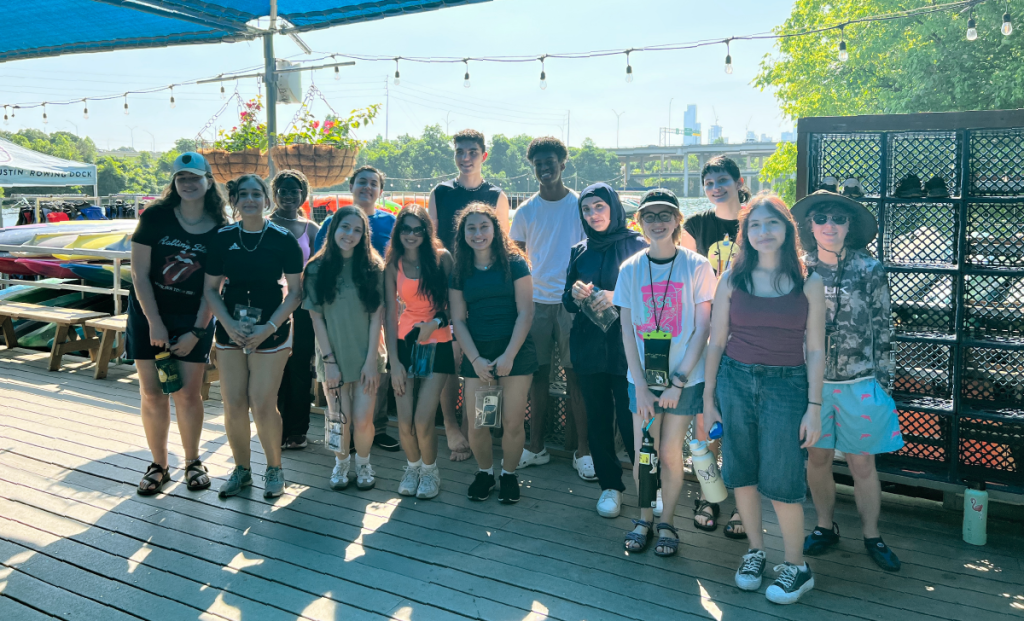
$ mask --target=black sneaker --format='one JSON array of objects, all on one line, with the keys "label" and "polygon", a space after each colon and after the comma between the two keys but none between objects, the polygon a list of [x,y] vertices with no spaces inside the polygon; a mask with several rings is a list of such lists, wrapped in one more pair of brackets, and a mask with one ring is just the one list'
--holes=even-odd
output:
[{"label": "black sneaker", "polygon": [[816,526],[812,533],[805,538],[803,552],[805,555],[816,556],[823,554],[839,542],[839,531],[837,523],[833,523],[832,529],[826,531],[821,526]]},{"label": "black sneaker", "polygon": [[779,572],[775,581],[766,590],[766,598],[770,601],[777,604],[792,604],[797,602],[802,595],[814,587],[814,578],[809,566],[804,570],[799,569],[798,567],[787,562],[781,565],[775,566],[774,571]]},{"label": "black sneaker", "polygon": [[869,539],[865,538],[864,543],[866,549],[869,555],[879,567],[886,571],[895,572],[899,571],[901,567],[901,562],[892,550],[883,542],[881,538],[875,538]]},{"label": "black sneaker", "polygon": [[512,504],[517,503],[520,499],[520,489],[517,474],[502,474],[500,477],[500,482],[499,501],[504,504]]},{"label": "black sneaker", "polygon": [[757,549],[749,549],[744,556],[741,564],[735,575],[735,582],[738,587],[744,590],[751,591],[755,591],[760,588],[766,563],[766,557],[764,551]]},{"label": "black sneaker", "polygon": [[902,198],[920,198],[926,196],[920,178],[916,175],[911,173],[900,179],[894,192],[894,196]]},{"label": "black sneaker", "polygon": [[468,492],[468,499],[476,501],[483,501],[488,499],[496,484],[493,474],[482,471],[478,471],[475,480],[470,486]]},{"label": "black sneaker", "polygon": [[861,198],[866,195],[858,179],[854,178],[851,178],[844,181],[842,188],[842,195],[854,199]]},{"label": "black sneaker", "polygon": [[390,452],[396,452],[400,450],[400,443],[395,439],[391,437],[385,432],[377,433],[373,440],[373,444],[385,451]]},{"label": "black sneaker", "polygon": [[838,182],[836,178],[832,176],[827,176],[822,179],[817,189],[820,190],[825,190],[833,193],[837,193]]},{"label": "black sneaker", "polygon": [[949,193],[945,181],[942,177],[934,176],[923,185],[928,198],[949,198]]}]

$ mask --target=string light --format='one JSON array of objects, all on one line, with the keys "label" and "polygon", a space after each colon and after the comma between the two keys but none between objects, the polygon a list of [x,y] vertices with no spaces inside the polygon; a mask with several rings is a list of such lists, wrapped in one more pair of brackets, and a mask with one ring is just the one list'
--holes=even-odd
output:
[{"label": "string light", "polygon": [[976,27],[976,22],[973,16],[973,7],[972,5],[967,25],[966,38],[969,41],[973,41],[977,39],[978,35]]},{"label": "string light", "polygon": [[82,102],[84,106],[83,113],[83,119],[88,120],[89,118],[89,112],[88,108],[87,99],[83,99]]},{"label": "string light", "polygon": [[4,106],[4,123],[5,125],[9,125],[9,117],[7,111],[9,106],[5,105]]},{"label": "string light", "polygon": [[466,70],[464,76],[464,81],[463,86],[466,88],[470,88],[471,84],[470,79],[470,74],[468,68],[468,59],[464,59],[463,61],[465,65]]},{"label": "string light", "polygon": [[847,45],[845,39],[844,31],[844,27],[840,26],[840,32],[841,40],[839,44],[839,48],[838,57],[839,61],[844,62],[848,61],[849,55],[847,49]]},{"label": "string light", "polygon": [[1013,26],[1011,21],[1011,17],[1009,11],[1009,1],[1007,0],[1006,5],[1005,11],[1002,17],[1002,21],[1001,32],[1004,36],[1008,36],[1012,34],[1013,30]]},{"label": "string light", "polygon": [[170,108],[172,109],[176,108],[175,98],[174,97],[173,90],[174,86],[170,86]]},{"label": "string light", "polygon": [[543,56],[539,59],[542,65],[542,70],[540,75],[540,79],[539,86],[541,90],[546,90],[547,86],[545,67],[545,60],[546,56]]},{"label": "string light", "polygon": [[340,70],[338,66],[334,66],[334,80],[339,81],[340,81],[341,77]]},{"label": "string light", "polygon": [[724,69],[726,74],[733,74],[732,56],[731,58],[730,41],[728,38],[725,42],[727,46],[727,54],[725,60],[725,65]]},{"label": "string light", "polygon": [[127,100],[127,93],[125,93],[124,96],[123,112],[125,116],[129,116],[129,108]]},{"label": "string light", "polygon": [[625,80],[628,84],[633,82],[633,70],[630,63],[630,54],[632,50],[625,51],[627,63],[626,70],[626,75]]},{"label": "string light", "polygon": [[43,124],[47,124],[48,122],[48,116],[46,110],[46,102],[43,102],[42,105],[42,120]]},{"label": "string light", "polygon": [[220,87],[220,93],[219,95],[222,100],[226,99],[226,92],[224,87],[223,84]]},{"label": "string light", "polygon": [[400,85],[400,73],[398,65],[400,57],[394,58],[396,70],[395,68],[394,79],[393,83],[396,87]]}]

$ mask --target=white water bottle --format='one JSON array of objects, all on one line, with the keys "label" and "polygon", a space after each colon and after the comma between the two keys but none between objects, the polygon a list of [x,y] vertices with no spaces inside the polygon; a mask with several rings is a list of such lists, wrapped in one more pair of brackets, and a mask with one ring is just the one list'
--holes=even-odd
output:
[{"label": "white water bottle", "polygon": [[984,488],[984,484],[980,484],[977,489],[967,488],[964,495],[963,540],[969,544],[982,546],[986,544],[987,538],[988,493]]},{"label": "white water bottle", "polygon": [[708,451],[706,442],[691,439],[690,445],[691,457],[693,470],[701,486],[704,500],[711,503],[723,502],[727,497],[727,491],[714,454]]}]

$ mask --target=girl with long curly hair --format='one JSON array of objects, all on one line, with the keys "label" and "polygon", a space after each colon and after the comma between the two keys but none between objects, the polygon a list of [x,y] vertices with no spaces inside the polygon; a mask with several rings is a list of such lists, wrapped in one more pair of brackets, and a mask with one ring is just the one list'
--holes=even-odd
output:
[{"label": "girl with long curly hair", "polygon": [[[455,265],[449,293],[455,335],[464,353],[460,373],[465,379],[464,394],[465,414],[468,418],[475,408],[475,393],[482,385],[497,382],[504,391],[501,409],[503,462],[500,479],[499,501],[506,504],[517,503],[521,495],[515,471],[525,446],[524,419],[529,389],[538,364],[535,346],[529,334],[533,316],[533,285],[528,261],[506,235],[493,208],[484,203],[473,202],[460,213],[457,223],[455,242]],[[469,441],[480,470],[467,494],[471,500],[482,501],[488,498],[496,485],[494,474],[490,429],[469,425]]]},{"label": "girl with long curly hair", "polygon": [[317,378],[322,381],[331,413],[342,418],[342,433],[330,482],[332,489],[345,489],[350,483],[349,433],[354,435],[356,483],[360,490],[371,490],[375,484],[374,472],[370,464],[370,451],[374,436],[373,414],[380,377],[385,368],[385,351],[382,336],[383,301],[383,261],[371,245],[371,229],[366,215],[358,208],[350,206],[338,210],[327,229],[326,242],[306,266],[303,278],[303,308],[310,311],[317,343]]}]

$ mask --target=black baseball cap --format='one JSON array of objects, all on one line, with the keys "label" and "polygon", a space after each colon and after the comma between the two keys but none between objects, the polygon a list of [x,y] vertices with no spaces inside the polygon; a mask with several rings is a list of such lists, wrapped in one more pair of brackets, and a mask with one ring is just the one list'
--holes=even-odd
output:
[{"label": "black baseball cap", "polygon": [[662,188],[648,190],[641,198],[638,211],[641,211],[647,207],[662,205],[672,207],[678,211],[680,208],[678,199],[672,191]]}]

